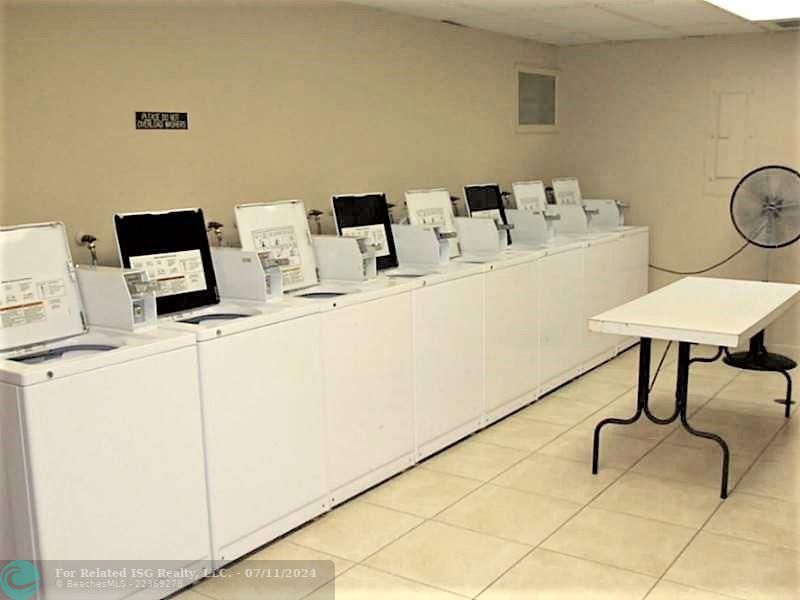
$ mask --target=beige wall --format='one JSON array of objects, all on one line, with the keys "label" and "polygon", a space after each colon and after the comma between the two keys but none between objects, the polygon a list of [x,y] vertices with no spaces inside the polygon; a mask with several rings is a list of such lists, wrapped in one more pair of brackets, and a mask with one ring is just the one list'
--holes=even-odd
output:
[{"label": "beige wall", "polygon": [[[560,171],[579,175],[584,196],[612,197],[630,201],[630,221],[651,225],[651,262],[679,270],[700,269],[723,258],[743,243],[729,222],[729,197],[736,180],[710,186],[706,182],[706,163],[711,155],[707,150],[714,117],[713,91],[753,90],[749,114],[752,134],[745,169],[771,163],[786,164],[797,169],[800,164],[800,33],[785,33],[585,46],[560,49],[561,97]],[[764,251],[751,247],[726,267],[713,273],[720,276],[761,278],[765,272]],[[772,253],[772,279],[800,282],[800,243],[790,249]],[[796,310],[771,331],[771,342],[800,346],[800,311]],[[675,278],[651,271],[651,286],[660,287]]]},{"label": "beige wall", "polygon": [[[110,217],[114,212],[201,205],[209,217],[229,224],[228,236],[234,239],[232,208],[235,203],[301,197],[310,207],[325,208],[332,193],[384,190],[397,203],[407,188],[445,186],[456,194],[464,183],[577,174],[587,196],[609,196],[631,201],[629,221],[652,225],[652,261],[680,269],[700,268],[738,247],[741,243],[728,221],[728,195],[733,182],[712,196],[704,182],[713,90],[753,89],[751,164],[800,162],[800,35],[793,33],[599,45],[563,49],[363,8],[234,6],[168,7],[151,2],[137,8],[66,8],[14,6],[3,13],[3,79],[0,161],[0,222],[11,223],[63,219],[72,233],[87,230],[99,235],[101,261],[115,261]],[[561,66],[559,135],[515,134],[514,63]],[[189,132],[134,131],[134,110],[188,110]],[[751,248],[717,275],[759,278],[763,271],[763,252]],[[773,255],[772,278],[800,281],[800,245]],[[775,342],[800,346],[800,311],[796,311],[772,333]],[[652,272],[652,285],[661,286],[673,278]],[[85,260],[85,251],[73,248],[76,258]]]},{"label": "beige wall", "polygon": [[[463,184],[495,180],[507,186],[513,179],[551,173],[556,162],[553,137],[514,133],[516,61],[555,67],[558,51],[552,46],[357,7],[160,7],[149,4],[139,8],[9,8],[5,14],[5,97],[9,126],[5,137],[7,174],[2,187],[2,223],[60,219],[71,231],[86,230],[98,234],[101,261],[115,260],[111,221],[113,212],[191,206],[206,208],[206,216],[232,225],[234,204],[302,197],[309,207],[327,208],[331,193],[385,191],[399,204],[405,189],[443,185],[456,194]],[[189,111],[189,132],[134,131],[135,110]],[[84,250],[72,248],[78,261],[86,260]]]}]

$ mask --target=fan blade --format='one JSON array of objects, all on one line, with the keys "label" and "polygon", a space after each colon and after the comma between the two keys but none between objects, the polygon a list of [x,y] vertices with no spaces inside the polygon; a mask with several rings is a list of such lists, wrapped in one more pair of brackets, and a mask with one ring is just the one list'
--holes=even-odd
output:
[{"label": "fan blade", "polygon": [[738,231],[746,239],[758,245],[769,248],[785,246],[800,239],[800,174],[790,168],[774,166],[757,169],[744,177],[737,186],[731,199],[731,216]]}]

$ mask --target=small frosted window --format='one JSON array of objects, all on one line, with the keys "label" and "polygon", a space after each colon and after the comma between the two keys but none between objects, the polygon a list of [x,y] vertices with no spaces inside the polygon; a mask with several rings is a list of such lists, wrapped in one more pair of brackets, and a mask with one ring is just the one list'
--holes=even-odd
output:
[{"label": "small frosted window", "polygon": [[547,126],[554,127],[556,123],[556,75],[518,71],[518,126]]}]

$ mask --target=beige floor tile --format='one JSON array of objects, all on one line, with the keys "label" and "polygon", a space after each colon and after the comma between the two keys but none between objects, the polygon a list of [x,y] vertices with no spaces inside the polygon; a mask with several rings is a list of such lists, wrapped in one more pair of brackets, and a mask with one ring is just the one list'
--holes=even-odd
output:
[{"label": "beige floor tile", "polygon": [[424,517],[431,517],[481,485],[480,481],[447,474],[422,468],[413,468],[361,496],[361,500],[396,510],[412,513]]},{"label": "beige floor tile", "polygon": [[542,422],[514,415],[490,426],[473,437],[478,442],[488,443],[529,452],[533,452],[555,438],[566,430],[568,426]]},{"label": "beige floor tile", "polygon": [[775,462],[785,462],[792,463],[800,469],[800,446],[780,445],[769,445],[764,451],[759,460]]},{"label": "beige floor tile", "polygon": [[[229,567],[229,577],[219,577],[207,579],[197,586],[196,591],[219,600],[248,600],[255,597],[279,597],[286,600],[303,598],[310,593],[324,585],[351,567],[353,563],[312,549],[302,547],[282,539],[238,564]],[[248,577],[245,569],[286,568],[314,568],[319,575],[315,578],[276,579],[272,578]],[[309,561],[329,561],[333,567],[314,565]],[[282,561],[293,561],[286,564]]]},{"label": "beige floor tile", "polygon": [[307,597],[308,600],[334,600],[457,600],[464,597],[379,571],[362,566],[356,566],[327,586]]},{"label": "beige floor tile", "polygon": [[588,464],[548,456],[537,453],[507,471],[491,482],[497,485],[534,493],[538,493],[579,503],[586,503],[608,486],[622,474],[620,470],[609,468],[601,469],[597,475],[593,475]]},{"label": "beige floor tile", "polygon": [[741,371],[736,380],[732,383],[730,387],[736,390],[740,390],[744,393],[750,391],[755,394],[776,393],[784,392],[786,388],[786,380],[781,374],[777,373],[746,371]]},{"label": "beige floor tile", "polygon": [[584,420],[598,410],[597,405],[557,394],[553,394],[541,399],[530,406],[517,413],[517,417],[529,418],[541,421],[563,425],[572,426]]},{"label": "beige floor tile", "polygon": [[621,368],[614,366],[610,366],[604,365],[582,376],[586,380],[593,382],[615,383],[615,384],[631,386],[635,385],[637,380],[637,370],[630,368]]},{"label": "beige floor tile", "polygon": [[562,397],[573,398],[585,403],[592,404],[600,407],[606,405],[632,388],[634,384],[622,384],[595,380],[595,381],[586,380],[586,377],[582,377],[554,391],[554,393]]},{"label": "beige floor tile", "polygon": [[193,589],[187,590],[176,595],[171,597],[171,600],[208,600],[210,596],[202,595]]},{"label": "beige floor tile", "polygon": [[479,600],[642,600],[656,580],[647,576],[544,550],[538,549],[524,559],[479,596]]},{"label": "beige floor tile", "polygon": [[646,600],[731,600],[729,596],[722,596],[715,593],[694,588],[668,581],[662,580],[657,585],[646,598]]},{"label": "beige floor tile", "polygon": [[436,587],[471,597],[478,593],[530,551],[530,546],[510,542],[441,523],[429,521],[382,550],[366,562],[369,566]]},{"label": "beige floor tile", "polygon": [[705,408],[716,410],[721,410],[733,412],[745,415],[751,415],[761,417],[783,417],[784,411],[783,407],[775,403],[771,397],[746,399],[742,398],[727,396],[723,390],[707,403]]},{"label": "beige floor tile", "polygon": [[[742,371],[729,366],[720,359],[712,363],[694,363],[690,365],[690,380],[696,376],[719,379],[726,382],[730,382],[735,378],[742,373]],[[712,357],[716,354],[717,349],[704,349],[692,348],[691,358]],[[666,373],[674,380],[677,372],[677,359],[664,366],[661,372]]]},{"label": "beige floor tile", "polygon": [[334,564],[334,570],[337,577],[352,566],[352,562],[314,549],[298,545],[285,538],[274,543],[254,554],[250,556],[247,560],[259,561],[277,560],[286,561],[332,561]]},{"label": "beige floor tile", "polygon": [[363,502],[354,501],[338,508],[300,530],[288,538],[291,542],[354,561],[360,561],[397,538],[422,522],[420,518]]},{"label": "beige floor tile", "polygon": [[586,508],[542,544],[543,548],[657,577],[662,575],[687,544],[696,532],[692,529],[604,510]]},{"label": "beige floor tile", "polygon": [[472,438],[458,444],[427,460],[422,464],[425,468],[453,475],[485,481],[489,480],[529,455],[528,452],[496,445],[479,442]]},{"label": "beige floor tile", "polygon": [[[689,418],[689,422],[693,428],[718,434],[728,443],[731,448],[747,453],[760,453],[769,443],[778,431],[784,424],[784,419],[780,417],[771,417],[748,414],[742,414],[726,410],[716,410],[705,407]],[[691,435],[683,427],[679,427],[667,439],[667,443],[698,448],[703,448],[716,445],[714,441]]]},{"label": "beige floor tile", "polygon": [[788,548],[800,552],[800,505],[779,500],[738,492],[731,495],[722,505],[705,527],[705,531]]},{"label": "beige floor tile", "polygon": [[790,502],[800,503],[800,474],[794,461],[780,461],[766,460],[762,458],[755,464],[742,480],[738,487],[738,491],[775,498]]},{"label": "beige floor tile", "polygon": [[[714,488],[720,488],[722,472],[722,451],[720,447],[694,448],[663,443],[654,449],[632,468],[633,472],[664,479],[681,481]],[[742,454],[733,449],[731,455],[729,477],[729,489],[732,489],[756,457],[752,454]]]},{"label": "beige floor tile", "polygon": [[[689,384],[689,394],[706,398],[710,398],[714,396],[728,384],[726,380],[715,378],[704,377],[696,375],[690,375]],[[661,392],[674,396],[676,389],[676,382],[675,377],[668,373],[662,373],[658,380],[653,388],[654,393]]]},{"label": "beige floor tile", "polygon": [[790,427],[788,422],[775,436],[765,452],[765,457],[771,453],[775,454],[780,452],[780,458],[795,457],[800,456],[800,430]]},{"label": "beige floor tile", "polygon": [[[675,395],[674,391],[654,390],[649,393],[648,404],[652,414],[660,418],[668,418],[674,416],[676,405]],[[604,410],[617,410],[619,414],[627,416],[635,413],[638,391],[634,389],[627,392],[612,403]],[[691,415],[695,413],[708,403],[711,397],[696,393],[690,393],[688,397],[688,407],[687,414]]]},{"label": "beige floor tile", "polygon": [[631,473],[627,473],[592,502],[591,506],[671,523],[692,528],[700,528],[721,502],[718,491],[709,487],[699,486],[682,482],[662,480],[657,478]]},{"label": "beige floor tile", "polygon": [[487,484],[443,512],[435,519],[457,526],[534,546],[538,544],[559,527],[581,508],[580,504],[550,497]]},{"label": "beige floor tile", "polygon": [[[655,424],[642,415],[639,420],[630,425],[624,425],[610,424],[604,427],[603,432],[604,437],[607,433],[640,439],[659,441],[665,438],[676,428],[676,424],[662,425]],[[632,417],[636,411],[636,403],[635,396],[627,394],[625,396],[613,402],[573,428],[571,432],[593,433],[596,426],[601,420],[608,418],[615,418],[626,419]],[[668,416],[665,412],[654,409],[655,415],[659,417]]]},{"label": "beige floor tile", "polygon": [[[612,426],[601,433],[599,469],[607,467],[624,470],[629,468],[659,442],[655,440],[641,439],[611,434]],[[541,454],[573,460],[589,465],[592,465],[593,441],[593,433],[588,430],[567,432],[542,448],[537,452]]]},{"label": "beige floor tile", "polygon": [[638,369],[639,359],[639,355],[638,351],[631,351],[610,360],[594,369],[595,370],[606,368],[617,370],[628,370],[635,373]]},{"label": "beige floor tile", "polygon": [[795,598],[800,587],[800,554],[788,550],[728,537],[701,532],[692,542],[666,574],[665,579],[714,592],[748,600],[779,600]]}]

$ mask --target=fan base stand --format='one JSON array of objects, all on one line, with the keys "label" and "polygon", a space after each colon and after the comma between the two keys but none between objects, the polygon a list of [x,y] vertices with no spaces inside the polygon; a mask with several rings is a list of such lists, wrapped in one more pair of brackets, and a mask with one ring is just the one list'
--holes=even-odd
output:
[{"label": "fan base stand", "polygon": [[764,332],[762,331],[752,338],[750,342],[750,346],[749,351],[729,354],[723,359],[726,364],[733,367],[741,369],[757,371],[788,371],[797,367],[797,363],[788,357],[773,353],[768,352],[764,344]]},{"label": "fan base stand", "polygon": [[786,398],[782,399],[776,399],[775,403],[785,405],[785,417],[790,418],[791,406],[797,402],[792,400],[792,381],[788,372],[797,367],[797,363],[788,357],[768,352],[764,344],[764,332],[762,331],[751,339],[749,351],[730,354],[726,350],[726,356],[722,359],[728,365],[736,368],[754,371],[775,372],[782,374],[786,380],[787,386]]}]

